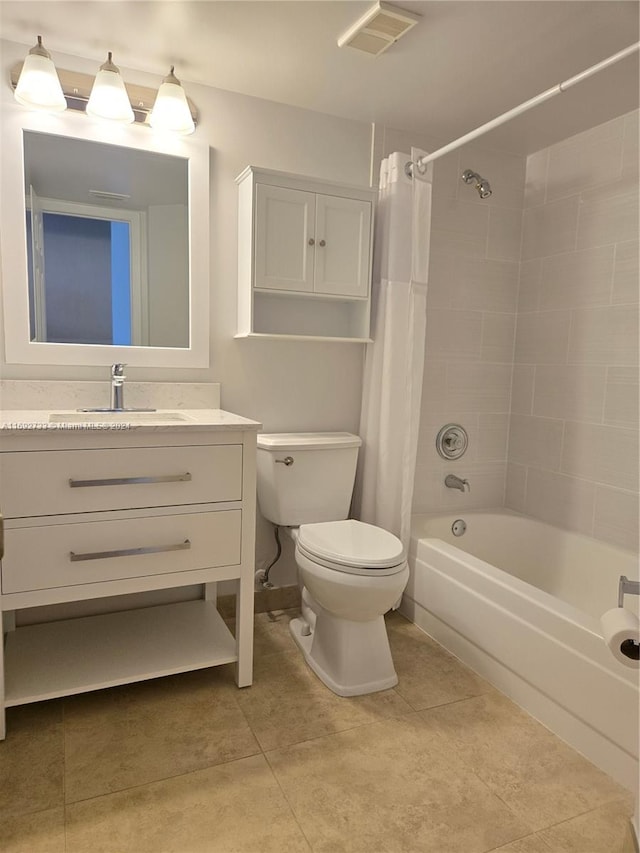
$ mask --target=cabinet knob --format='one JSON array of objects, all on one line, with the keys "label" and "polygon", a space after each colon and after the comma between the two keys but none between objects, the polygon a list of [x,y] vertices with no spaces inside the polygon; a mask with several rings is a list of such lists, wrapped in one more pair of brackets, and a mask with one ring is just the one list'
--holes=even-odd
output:
[{"label": "cabinet knob", "polygon": [[309,246],[313,246],[315,245],[315,241],[314,238],[309,238],[308,243]]},{"label": "cabinet knob", "polygon": [[320,247],[324,247],[326,246],[326,242],[323,238],[322,240],[320,240],[319,245]]}]

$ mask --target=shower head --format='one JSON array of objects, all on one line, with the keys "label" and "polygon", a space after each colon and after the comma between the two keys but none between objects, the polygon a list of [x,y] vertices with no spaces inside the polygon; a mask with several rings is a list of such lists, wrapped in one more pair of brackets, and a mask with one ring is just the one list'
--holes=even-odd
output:
[{"label": "shower head", "polygon": [[481,177],[479,174],[467,168],[462,174],[462,180],[468,184],[473,183],[481,199],[485,199],[492,195],[492,191],[489,182]]}]

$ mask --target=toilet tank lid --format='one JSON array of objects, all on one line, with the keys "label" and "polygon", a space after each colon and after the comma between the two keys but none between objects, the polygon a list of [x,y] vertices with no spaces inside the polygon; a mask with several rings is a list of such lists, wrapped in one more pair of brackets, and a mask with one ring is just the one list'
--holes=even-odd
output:
[{"label": "toilet tank lid", "polygon": [[359,436],[346,432],[303,432],[299,433],[260,433],[257,437],[257,447],[267,450],[289,451],[300,450],[312,450],[361,447],[362,442]]}]

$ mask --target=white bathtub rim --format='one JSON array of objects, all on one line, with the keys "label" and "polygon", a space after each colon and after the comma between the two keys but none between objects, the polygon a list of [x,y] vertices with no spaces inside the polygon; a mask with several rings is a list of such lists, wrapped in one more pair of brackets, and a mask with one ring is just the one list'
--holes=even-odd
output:
[{"label": "white bathtub rim", "polygon": [[[603,637],[599,619],[556,596],[460,548],[438,537],[418,536],[412,534],[409,552],[409,559],[412,571],[415,559],[422,559],[421,551],[428,547],[456,561],[463,560],[475,573],[487,575],[495,582],[504,588],[511,590],[524,597],[529,597],[561,614],[564,618],[595,635],[601,642]],[[477,517],[503,515],[512,516],[550,528],[554,531],[577,537],[585,543],[596,542],[619,553],[625,562],[636,557],[634,552],[619,548],[599,540],[559,528],[510,510],[475,510],[464,514]],[[440,519],[456,515],[448,512],[444,513],[420,514],[420,518]],[[603,605],[602,613],[617,606],[617,595],[613,595]],[[640,580],[640,563],[636,560],[637,572],[633,576],[626,575],[631,580]]]},{"label": "white bathtub rim", "polygon": [[511,517],[533,522],[551,530],[555,533],[568,534],[587,545],[592,543],[609,548],[618,553],[625,560],[629,559],[640,560],[640,553],[630,549],[625,549],[606,540],[586,535],[582,532],[560,527],[538,519],[533,516],[518,512],[505,507],[496,507],[483,509],[449,509],[426,513],[417,513],[412,516],[410,552],[415,551],[416,544],[423,539],[432,538],[417,530],[417,526],[422,522],[442,518],[451,517],[455,520],[467,516],[480,517],[485,516],[489,517],[502,516]]}]

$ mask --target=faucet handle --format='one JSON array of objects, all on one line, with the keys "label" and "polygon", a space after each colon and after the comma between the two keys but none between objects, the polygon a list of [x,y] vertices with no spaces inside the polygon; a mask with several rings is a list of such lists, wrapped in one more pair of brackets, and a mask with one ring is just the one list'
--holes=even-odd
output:
[{"label": "faucet handle", "polygon": [[125,379],[124,369],[126,365],[125,363],[114,363],[111,367],[111,379]]}]

